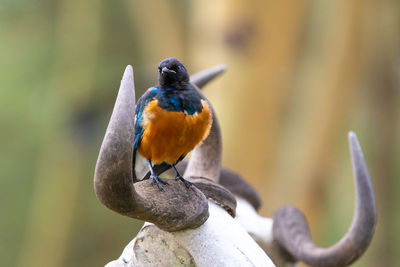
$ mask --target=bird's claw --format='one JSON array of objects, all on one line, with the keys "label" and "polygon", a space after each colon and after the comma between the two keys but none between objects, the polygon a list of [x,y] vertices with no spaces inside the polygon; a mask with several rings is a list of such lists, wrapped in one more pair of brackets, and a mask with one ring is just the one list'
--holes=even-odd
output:
[{"label": "bird's claw", "polygon": [[194,184],[184,179],[182,176],[178,175],[177,175],[175,179],[177,180],[181,180],[185,185],[188,189],[189,188]]},{"label": "bird's claw", "polygon": [[164,189],[161,185],[161,184],[166,185],[169,183],[164,180],[154,175],[151,175],[150,178],[151,179],[151,183],[150,184],[156,183],[157,187],[162,191],[164,191]]}]

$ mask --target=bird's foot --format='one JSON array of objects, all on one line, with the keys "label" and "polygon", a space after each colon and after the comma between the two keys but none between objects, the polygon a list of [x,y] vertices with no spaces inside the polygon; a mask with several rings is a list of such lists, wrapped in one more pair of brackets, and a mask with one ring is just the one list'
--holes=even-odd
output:
[{"label": "bird's foot", "polygon": [[151,183],[149,184],[151,184],[155,183],[160,190],[163,191],[164,189],[161,185],[161,184],[166,185],[169,183],[164,180],[154,175],[151,175],[150,178],[151,179]]},{"label": "bird's foot", "polygon": [[188,189],[189,188],[194,184],[184,179],[181,175],[177,175],[175,179],[178,180],[182,181]]}]

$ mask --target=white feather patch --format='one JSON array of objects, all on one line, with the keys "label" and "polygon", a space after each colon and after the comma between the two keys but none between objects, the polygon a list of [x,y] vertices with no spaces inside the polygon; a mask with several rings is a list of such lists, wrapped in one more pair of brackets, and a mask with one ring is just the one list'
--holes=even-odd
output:
[{"label": "white feather patch", "polygon": [[135,174],[137,179],[140,180],[146,175],[149,170],[147,160],[143,157],[142,157],[138,151],[136,151],[135,166]]}]

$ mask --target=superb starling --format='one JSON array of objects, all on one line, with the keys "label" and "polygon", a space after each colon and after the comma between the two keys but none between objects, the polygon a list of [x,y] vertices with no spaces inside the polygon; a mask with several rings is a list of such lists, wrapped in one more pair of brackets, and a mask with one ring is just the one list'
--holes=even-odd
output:
[{"label": "superb starling", "polygon": [[212,122],[212,115],[210,108],[205,100],[201,99],[195,88],[189,83],[189,76],[185,67],[176,58],[167,58],[160,63],[158,67],[158,85],[150,88],[139,98],[136,108],[136,120],[133,153],[134,177],[136,182],[139,178],[150,178],[152,183],[156,183],[159,189],[163,190],[161,184],[168,184],[166,181],[158,177],[159,174],[171,167],[176,171],[176,179],[181,180],[188,187],[192,186],[190,182],[185,180],[179,173],[175,166],[182,159],[208,136]]}]

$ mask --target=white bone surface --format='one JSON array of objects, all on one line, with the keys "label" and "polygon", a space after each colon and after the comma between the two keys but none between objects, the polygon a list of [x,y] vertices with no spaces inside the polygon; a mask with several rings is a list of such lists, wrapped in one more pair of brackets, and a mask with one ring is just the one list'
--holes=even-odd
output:
[{"label": "white bone surface", "polygon": [[[165,236],[163,240],[171,243],[171,248],[179,247],[185,249],[191,256],[198,267],[219,266],[223,267],[238,266],[260,266],[264,267],[275,266],[270,259],[251,237],[242,226],[223,209],[211,201],[209,201],[209,207],[210,217],[203,225],[195,229],[191,229],[169,233],[159,230],[157,233],[159,239],[163,232]],[[171,254],[157,255],[154,263],[146,262],[138,262],[139,257],[136,257],[136,243],[138,239],[136,238],[127,245],[119,259],[107,264],[106,267],[151,266],[162,266],[159,261],[159,257],[164,257]],[[146,222],[141,231],[141,232],[148,227],[157,227]],[[140,243],[145,238],[152,238],[146,235],[141,237]],[[164,263],[168,263],[168,259],[164,259]],[[156,243],[153,245],[157,246],[160,244]],[[155,252],[159,248],[154,248]],[[172,235],[173,241],[170,240]]]}]

